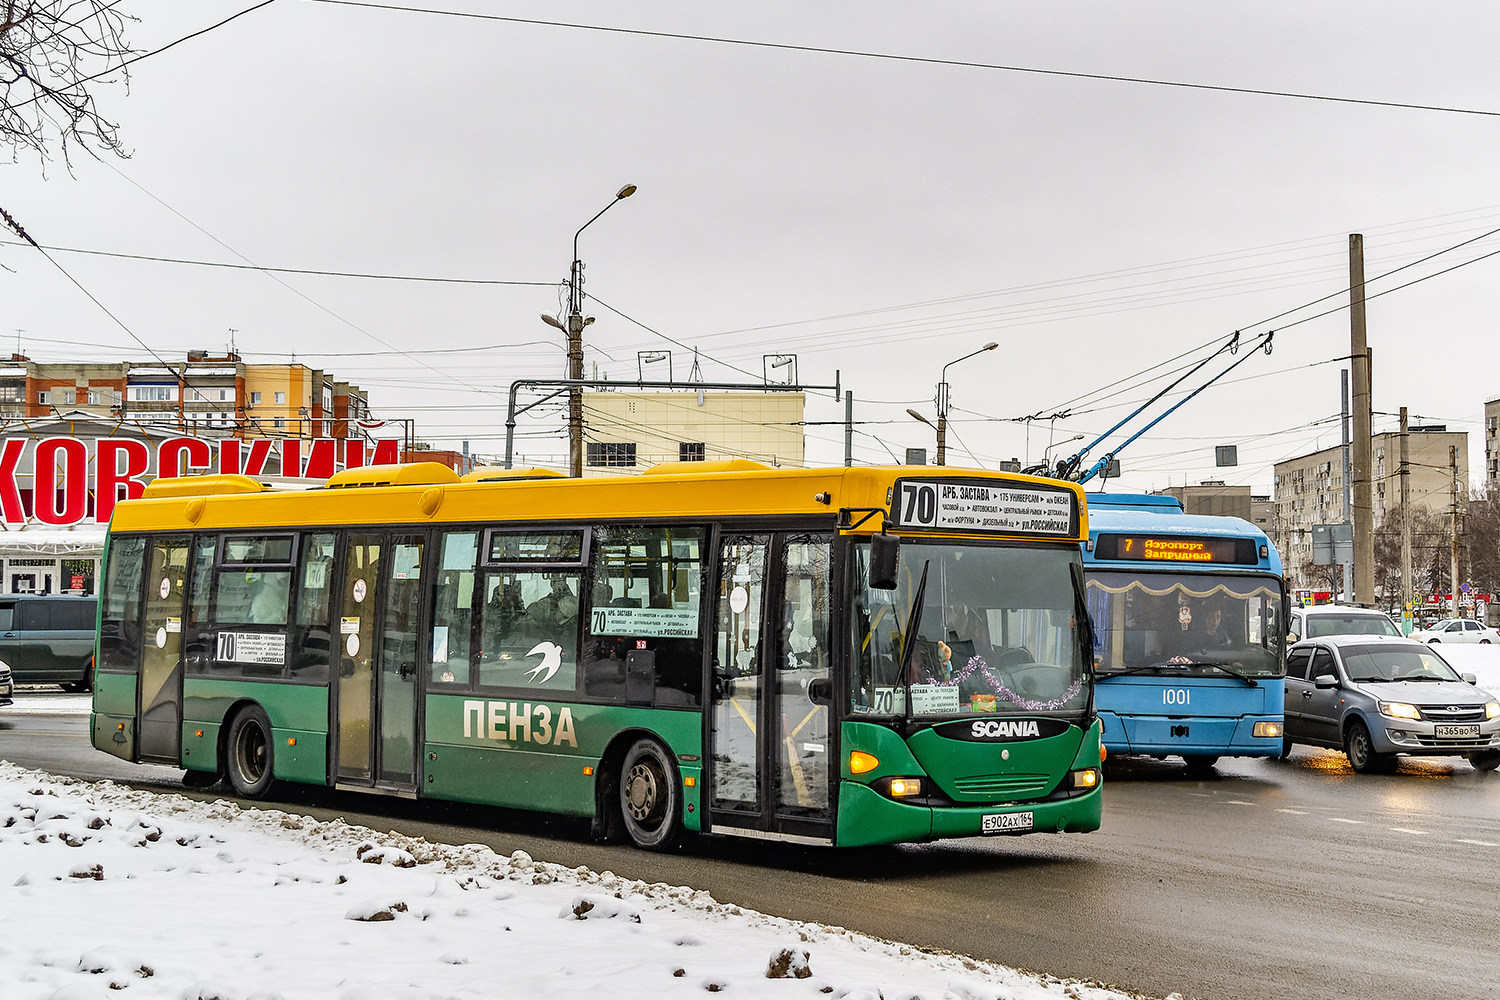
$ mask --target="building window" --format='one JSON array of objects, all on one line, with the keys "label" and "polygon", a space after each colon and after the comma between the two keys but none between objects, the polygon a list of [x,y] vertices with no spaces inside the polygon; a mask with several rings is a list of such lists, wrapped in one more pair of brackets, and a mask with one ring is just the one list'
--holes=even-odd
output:
[{"label": "building window", "polygon": [[259,405],[261,402],[261,392],[256,391],[250,393],[250,406]]},{"label": "building window", "polygon": [[128,397],[131,401],[148,402],[162,402],[175,400],[175,386],[165,385],[137,385],[129,387]]},{"label": "building window", "polygon": [[51,402],[51,393],[48,391],[40,391],[38,394],[38,403],[42,405],[49,405]]},{"label": "building window", "polygon": [[705,442],[680,442],[679,447],[679,461],[705,461]]},{"label": "building window", "polygon": [[274,393],[274,404],[285,404],[286,400],[286,393],[278,391]]},{"label": "building window", "polygon": [[601,442],[599,443],[586,443],[586,464],[592,467],[633,467],[636,463],[636,443]]},{"label": "building window", "polygon": [[0,403],[24,403],[24,387],[19,385],[8,385],[4,386],[0,386]]},{"label": "building window", "polygon": [[274,420],[274,429],[283,429],[285,425],[284,418],[276,417]]},{"label": "building window", "polygon": [[87,400],[89,405],[98,406],[103,404],[103,399],[102,392],[91,390],[87,394]]}]

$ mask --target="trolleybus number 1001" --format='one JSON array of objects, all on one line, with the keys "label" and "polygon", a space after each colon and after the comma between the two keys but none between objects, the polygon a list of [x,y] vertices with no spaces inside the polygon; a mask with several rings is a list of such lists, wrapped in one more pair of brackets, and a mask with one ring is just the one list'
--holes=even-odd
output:
[{"label": "trolleybus number 1001", "polygon": [[1186,705],[1190,704],[1190,691],[1187,689],[1172,689],[1168,688],[1163,690],[1163,698],[1164,704],[1171,705]]}]

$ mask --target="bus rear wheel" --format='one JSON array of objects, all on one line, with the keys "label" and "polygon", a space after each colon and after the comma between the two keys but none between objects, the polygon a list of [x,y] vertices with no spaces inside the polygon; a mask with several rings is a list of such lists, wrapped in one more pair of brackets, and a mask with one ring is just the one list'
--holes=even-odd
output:
[{"label": "bus rear wheel", "polygon": [[272,729],[266,713],[259,706],[251,705],[241,710],[235,717],[229,729],[226,769],[230,783],[236,794],[245,798],[262,799],[268,792],[272,783],[273,768]]},{"label": "bus rear wheel", "polygon": [[665,850],[674,844],[679,834],[681,806],[675,767],[664,749],[654,739],[642,738],[635,741],[626,753],[621,766],[619,784],[620,805],[625,829],[633,843],[638,847],[649,850]]}]

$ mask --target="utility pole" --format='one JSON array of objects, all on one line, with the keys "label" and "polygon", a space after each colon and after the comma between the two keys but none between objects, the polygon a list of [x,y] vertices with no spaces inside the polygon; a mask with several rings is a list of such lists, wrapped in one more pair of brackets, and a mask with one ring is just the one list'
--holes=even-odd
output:
[{"label": "utility pole", "polygon": [[1373,529],[1371,357],[1366,338],[1365,288],[1362,234],[1351,234],[1349,239],[1351,346],[1351,364],[1353,372],[1353,416],[1351,470],[1353,493],[1354,603],[1374,606],[1374,542]]},{"label": "utility pole", "polygon": [[[1349,371],[1345,368],[1341,373],[1342,480],[1343,524],[1352,524],[1352,492],[1350,424]],[[1337,578],[1341,577],[1343,594],[1346,601],[1355,602],[1353,584],[1354,567],[1352,563],[1345,563],[1340,566],[1335,558],[1336,592],[1338,588]],[[1335,604],[1339,597],[1335,592]]]},{"label": "utility pole", "polygon": [[1458,526],[1459,514],[1459,484],[1456,457],[1456,446],[1450,446],[1451,502],[1450,569],[1450,617],[1459,617],[1459,530]]},{"label": "utility pole", "polygon": [[844,465],[848,467],[852,466],[853,459],[852,452],[853,430],[853,395],[852,390],[847,390],[844,395],[845,411],[845,454]]},{"label": "utility pole", "polygon": [[1409,432],[1407,408],[1403,406],[1400,410],[1400,466],[1399,470],[1400,500],[1402,516],[1401,559],[1402,605],[1404,631],[1409,634],[1412,623],[1412,613],[1411,604],[1415,590],[1412,579],[1411,525],[1409,471]]},{"label": "utility pole", "polygon": [[552,316],[543,314],[541,318],[549,325],[564,330],[568,339],[568,381],[574,384],[569,389],[569,476],[581,478],[583,465],[582,414],[583,351],[581,338],[583,329],[594,321],[593,317],[585,317],[582,313],[584,265],[578,255],[578,238],[584,230],[618,202],[634,194],[638,188],[632,184],[627,184],[618,191],[615,198],[575,232],[569,282],[569,308],[565,326]]}]

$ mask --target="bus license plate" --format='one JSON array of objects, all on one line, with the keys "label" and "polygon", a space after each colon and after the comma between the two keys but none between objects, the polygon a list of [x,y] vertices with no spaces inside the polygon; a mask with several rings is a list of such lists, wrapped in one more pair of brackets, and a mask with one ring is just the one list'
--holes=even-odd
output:
[{"label": "bus license plate", "polygon": [[1475,737],[1480,736],[1480,727],[1476,725],[1435,725],[1435,736],[1452,738]]},{"label": "bus license plate", "polygon": [[982,833],[998,833],[1015,831],[1032,830],[1034,823],[1034,812],[1020,812],[1004,814],[991,814],[982,816]]}]

